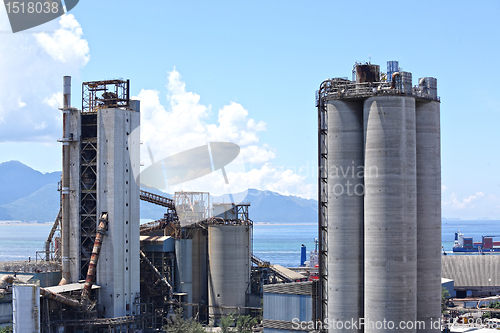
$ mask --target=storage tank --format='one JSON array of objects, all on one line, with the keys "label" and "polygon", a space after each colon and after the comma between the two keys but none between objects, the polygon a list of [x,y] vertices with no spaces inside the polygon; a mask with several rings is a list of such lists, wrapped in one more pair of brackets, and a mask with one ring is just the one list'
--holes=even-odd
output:
[{"label": "storage tank", "polygon": [[208,269],[208,233],[205,229],[199,228],[193,228],[192,234],[192,256],[193,254],[192,263],[192,302],[196,304],[200,304],[198,316],[201,321],[208,319],[208,277],[207,273]]},{"label": "storage tank", "polygon": [[[363,101],[331,100],[327,102],[328,124],[328,259],[328,317],[330,321],[350,322],[352,319],[363,318],[363,288],[363,197],[364,193],[363,176],[364,165],[363,148],[364,141],[363,120]],[[358,329],[347,330],[351,332],[362,332],[362,327]],[[331,331],[337,326],[333,323]]]},{"label": "storage tank", "polygon": [[212,205],[213,209],[213,216],[225,219],[227,220],[232,219],[237,219],[238,217],[236,205],[233,203],[215,203]]},{"label": "storage tank", "polygon": [[26,283],[27,284],[15,282],[13,284],[13,294],[12,298],[13,306],[13,331],[20,333],[27,333],[40,332],[40,288],[39,281],[35,280],[34,282]]},{"label": "storage tank", "polygon": [[[416,135],[417,157],[417,286],[417,320],[426,322],[426,332],[439,332],[439,328],[433,329],[429,326],[430,321],[440,317],[441,313],[440,303],[441,289],[441,180],[440,125],[440,103],[436,101],[428,102],[418,101],[416,105]],[[435,87],[435,79],[426,78],[429,85]],[[437,98],[437,90],[433,92]]]},{"label": "storage tank", "polygon": [[432,77],[425,77],[423,78],[419,78],[419,87],[424,96],[427,95],[432,98],[437,98],[437,79]]},{"label": "storage tank", "polygon": [[[180,294],[181,302],[193,304],[193,239],[175,239],[175,245],[176,268],[175,271],[175,284],[176,292]],[[193,318],[193,311],[192,306],[187,306],[187,311],[183,312],[186,318]]]},{"label": "storage tank", "polygon": [[402,71],[397,73],[398,75],[394,78],[395,82],[395,86],[399,93],[402,94],[411,95],[412,93],[412,73]]},{"label": "storage tank", "polygon": [[209,311],[210,317],[218,319],[222,315],[233,313],[237,315],[242,314],[246,314],[246,294],[249,289],[250,278],[251,232],[252,225],[211,225],[208,227],[209,247],[209,270],[208,279]]},{"label": "storage tank", "polygon": [[356,65],[356,83],[375,82],[379,82],[380,80],[380,66],[378,65],[370,64],[366,63],[368,64],[360,64]]},{"label": "storage tank", "polygon": [[[370,97],[364,101],[365,167],[364,234],[364,319],[374,322],[384,320],[396,323],[416,320],[417,290],[416,272],[417,262],[416,177],[415,98],[400,96],[384,96],[382,97]],[[374,325],[366,325],[364,333],[381,332]],[[404,332],[415,332],[417,329],[409,329]]]}]

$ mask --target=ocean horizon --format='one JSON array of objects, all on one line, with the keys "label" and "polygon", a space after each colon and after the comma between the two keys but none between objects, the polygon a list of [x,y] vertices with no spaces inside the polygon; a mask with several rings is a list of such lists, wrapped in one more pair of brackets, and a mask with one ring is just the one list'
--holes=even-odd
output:
[{"label": "ocean horizon", "polygon": [[[300,263],[301,245],[305,244],[308,255],[315,247],[315,241],[318,232],[317,223],[287,223],[255,222],[252,235],[253,245],[253,254],[261,259],[287,267],[297,267]],[[51,223],[30,224],[16,223],[14,224],[0,224],[0,261],[30,260],[36,260],[36,251],[43,251],[45,242],[52,226]],[[459,231],[463,233],[465,237],[473,237],[474,241],[481,241],[481,236],[498,236],[500,241],[500,220],[463,220],[447,219],[442,221],[442,246],[446,252],[451,252],[454,241],[454,234]]]}]

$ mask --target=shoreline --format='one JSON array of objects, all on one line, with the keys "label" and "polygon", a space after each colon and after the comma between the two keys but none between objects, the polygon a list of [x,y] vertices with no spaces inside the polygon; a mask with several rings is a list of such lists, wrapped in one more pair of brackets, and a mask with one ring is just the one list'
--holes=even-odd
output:
[{"label": "shoreline", "polygon": [[0,226],[44,226],[51,225],[55,222],[30,222],[12,221],[0,221]]}]

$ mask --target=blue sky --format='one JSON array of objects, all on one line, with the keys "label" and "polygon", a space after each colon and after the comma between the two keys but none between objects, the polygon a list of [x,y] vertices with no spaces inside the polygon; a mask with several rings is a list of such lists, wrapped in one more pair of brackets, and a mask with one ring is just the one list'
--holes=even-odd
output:
[{"label": "blue sky", "polygon": [[[71,11],[72,17],[53,21],[24,33],[10,34],[4,7],[0,11],[0,98],[5,101],[0,107],[0,162],[16,159],[44,172],[61,170],[61,146],[54,141],[61,135],[60,116],[57,106],[63,75],[73,75],[73,106],[81,107],[81,82],[113,78],[131,79],[131,94],[140,97],[145,118],[142,124],[158,124],[162,120],[169,122],[149,131],[148,143],[157,140],[157,149],[169,154],[210,139],[226,140],[240,143],[245,150],[246,169],[235,178],[248,186],[311,198],[316,197],[317,123],[314,95],[320,83],[327,78],[341,76],[350,77],[354,62],[370,60],[385,70],[386,60],[398,60],[403,70],[412,72],[415,85],[417,77],[432,76],[438,78],[438,93],[441,98],[443,217],[500,219],[500,171],[499,142],[500,98],[497,90],[499,42],[499,1],[383,1],[189,1],[102,1],[84,0]],[[187,129],[192,120],[192,133]],[[192,119],[181,118],[188,113]]]}]

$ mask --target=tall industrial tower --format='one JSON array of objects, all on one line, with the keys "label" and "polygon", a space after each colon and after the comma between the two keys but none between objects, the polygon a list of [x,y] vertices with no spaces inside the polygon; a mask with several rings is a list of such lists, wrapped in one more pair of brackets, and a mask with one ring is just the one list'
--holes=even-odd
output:
[{"label": "tall industrial tower", "polygon": [[105,316],[109,318],[138,314],[140,283],[139,253],[140,191],[134,176],[139,174],[140,162],[139,157],[140,141],[138,128],[140,123],[139,102],[129,100],[129,81],[117,80],[86,82],[82,84],[82,110],[70,107],[71,77],[64,77],[63,138],[62,217],[62,249],[63,279],[61,283],[77,282],[86,278],[90,266],[95,266],[95,261],[91,261],[91,257],[100,217],[107,216],[107,228],[102,243],[99,260],[96,269],[96,281],[99,286],[99,303],[105,311]]},{"label": "tall industrial tower", "polygon": [[[319,155],[319,210],[321,302],[322,318],[330,321],[329,332],[381,332],[392,328],[379,326],[384,320],[397,331],[414,332],[437,332],[440,328],[430,325],[440,318],[440,288],[441,206],[440,124],[440,100],[437,94],[437,80],[431,77],[420,78],[418,86],[413,87],[411,73],[400,71],[397,61],[389,61],[387,73],[380,73],[380,67],[369,63],[354,65],[352,81],[347,78],[334,78],[323,82],[317,95]],[[424,320],[425,328],[412,325],[398,330],[400,322],[412,323]],[[357,327],[344,325],[349,322],[358,322]]]}]

